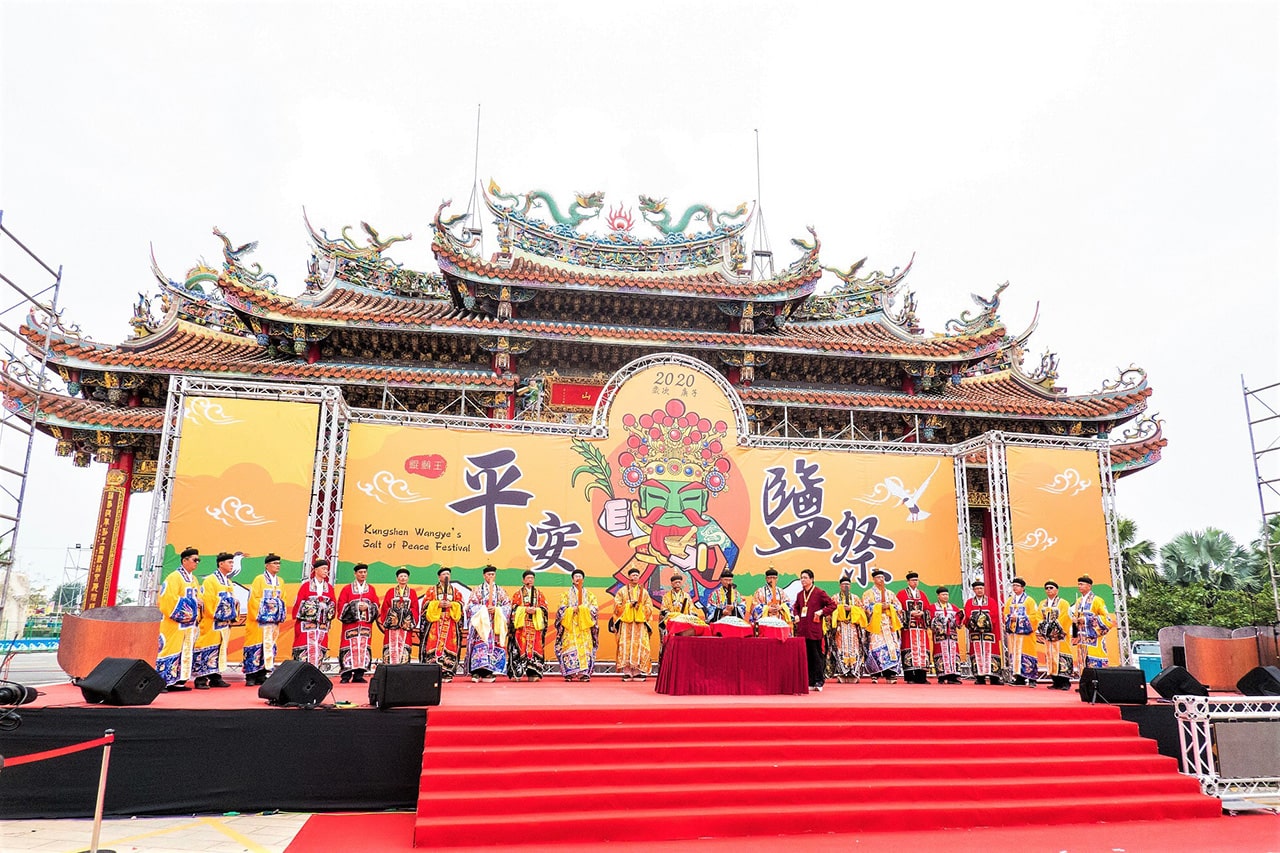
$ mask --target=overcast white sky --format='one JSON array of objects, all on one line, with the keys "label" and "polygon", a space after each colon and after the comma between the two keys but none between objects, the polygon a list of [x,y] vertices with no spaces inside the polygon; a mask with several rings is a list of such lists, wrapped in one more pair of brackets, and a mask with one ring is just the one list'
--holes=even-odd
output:
[{"label": "overcast white sky", "polygon": [[[415,233],[391,253],[411,267],[431,269],[430,218],[443,198],[465,205],[472,181],[476,103],[484,104],[478,170],[508,190],[605,191],[607,202],[633,204],[637,193],[668,197],[675,210],[700,201],[721,209],[756,197],[753,128],[761,130],[764,212],[780,265],[796,257],[788,239],[816,226],[827,265],[841,266],[868,255],[870,268],[891,268],[918,253],[911,277],[926,327],[935,330],[1008,279],[1001,314],[1018,331],[1042,309],[1030,356],[1049,348],[1061,355],[1061,380],[1073,392],[1090,392],[1131,362],[1147,368],[1170,445],[1157,467],[1119,483],[1118,508],[1159,544],[1182,530],[1218,525],[1244,541],[1256,535],[1259,519],[1240,385],[1280,381],[1278,283],[1278,14],[1274,2],[1032,4],[1024,3],[382,3],[4,2],[0,2],[0,196],[5,224],[50,262],[63,265],[65,315],[98,341],[121,342],[137,291],[152,290],[147,243],[175,279],[199,258],[220,259],[214,224],[238,243],[259,239],[258,259],[290,295],[301,291],[308,249],[300,208],[331,232],[366,219],[383,233]],[[35,454],[18,561],[39,581],[58,582],[67,546],[90,543],[105,469],[75,470],[43,439]],[[130,566],[144,543],[149,496],[133,501],[126,558]],[[38,287],[38,276],[6,247],[0,270]]]}]

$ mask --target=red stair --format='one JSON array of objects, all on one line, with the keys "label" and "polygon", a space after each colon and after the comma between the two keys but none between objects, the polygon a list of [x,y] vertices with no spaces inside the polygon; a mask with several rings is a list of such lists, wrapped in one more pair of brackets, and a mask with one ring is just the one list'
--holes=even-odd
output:
[{"label": "red stair", "polygon": [[432,709],[429,716],[414,845],[432,847],[694,839],[862,831],[879,827],[927,829],[1220,816],[1220,801],[1202,795],[1195,779],[1178,774],[1175,760],[1161,755],[1114,707],[1078,705],[1034,707],[926,706],[732,705],[721,707],[660,707]]}]

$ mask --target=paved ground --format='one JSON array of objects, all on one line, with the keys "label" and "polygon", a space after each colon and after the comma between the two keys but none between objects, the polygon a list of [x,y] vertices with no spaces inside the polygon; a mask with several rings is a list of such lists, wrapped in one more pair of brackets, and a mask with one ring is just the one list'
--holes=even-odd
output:
[{"label": "paved ground", "polygon": [[[282,853],[310,816],[306,814],[275,814],[271,815],[235,815],[200,817],[118,818],[104,820],[99,845],[117,853],[193,853]],[[44,853],[75,853],[89,849],[92,833],[92,820],[40,820],[0,821],[0,851],[40,851]]]},{"label": "paved ground", "polygon": [[7,679],[30,687],[67,682],[69,678],[58,666],[55,652],[31,652],[15,654],[9,663]]}]

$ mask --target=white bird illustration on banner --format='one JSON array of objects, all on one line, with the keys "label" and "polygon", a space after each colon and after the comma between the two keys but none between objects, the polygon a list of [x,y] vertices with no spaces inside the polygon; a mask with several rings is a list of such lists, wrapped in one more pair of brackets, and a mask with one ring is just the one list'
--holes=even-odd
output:
[{"label": "white bird illustration on banner", "polygon": [[928,477],[923,481],[919,487],[913,490],[907,488],[901,478],[892,475],[876,485],[871,494],[860,499],[864,502],[874,504],[882,504],[894,499],[908,510],[908,522],[914,522],[926,520],[931,514],[919,507],[919,503],[934,476],[940,468],[940,460]]}]

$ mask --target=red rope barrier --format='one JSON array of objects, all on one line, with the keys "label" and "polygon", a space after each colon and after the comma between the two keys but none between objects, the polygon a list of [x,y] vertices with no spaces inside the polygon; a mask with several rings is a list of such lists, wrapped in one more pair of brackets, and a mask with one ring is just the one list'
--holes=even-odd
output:
[{"label": "red rope barrier", "polygon": [[4,762],[5,768],[9,768],[35,762],[59,757],[77,752],[111,744],[114,742],[114,733],[105,736],[84,742],[56,749],[14,757],[5,757]]}]

